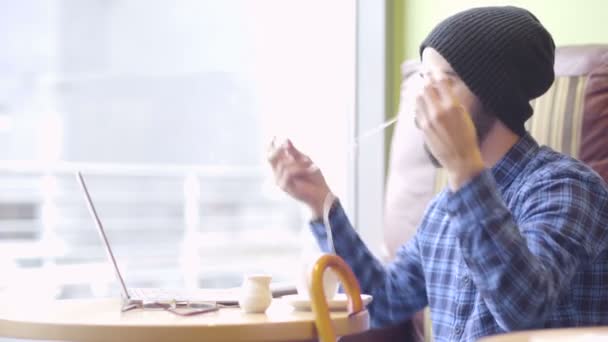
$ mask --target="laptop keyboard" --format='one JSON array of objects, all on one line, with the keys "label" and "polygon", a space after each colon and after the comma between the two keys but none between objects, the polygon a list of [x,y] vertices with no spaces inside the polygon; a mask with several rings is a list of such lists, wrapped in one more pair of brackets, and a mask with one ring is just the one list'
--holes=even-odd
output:
[{"label": "laptop keyboard", "polygon": [[185,301],[193,299],[189,298],[187,294],[174,291],[166,289],[154,288],[130,288],[129,290],[134,298],[143,300],[148,302],[163,301],[173,300],[180,301]]},{"label": "laptop keyboard", "polygon": [[[197,289],[193,290],[179,289],[145,288],[129,288],[130,295],[135,299],[142,300],[146,302],[171,301],[171,300],[182,301],[216,301],[222,303],[236,303],[238,298],[239,288],[215,289]],[[278,283],[271,285],[273,297],[279,297],[285,295],[293,294],[297,293],[295,286]]]}]

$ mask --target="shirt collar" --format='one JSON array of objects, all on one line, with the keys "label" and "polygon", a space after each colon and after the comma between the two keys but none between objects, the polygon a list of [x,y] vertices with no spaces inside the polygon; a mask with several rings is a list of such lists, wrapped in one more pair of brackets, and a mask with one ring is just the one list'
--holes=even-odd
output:
[{"label": "shirt collar", "polygon": [[501,189],[506,189],[520,174],[533,158],[539,148],[538,143],[526,132],[497,163],[493,166],[491,170],[496,182]]}]

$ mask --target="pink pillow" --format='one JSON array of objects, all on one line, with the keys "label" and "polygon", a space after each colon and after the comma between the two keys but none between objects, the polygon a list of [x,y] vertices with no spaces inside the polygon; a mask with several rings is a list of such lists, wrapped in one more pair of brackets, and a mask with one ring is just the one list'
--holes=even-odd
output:
[{"label": "pink pillow", "polygon": [[410,239],[414,234],[419,224],[428,203],[434,195],[434,189],[435,169],[428,159],[423,149],[423,138],[420,131],[415,127],[413,113],[415,102],[415,96],[422,84],[422,78],[418,76],[418,70],[421,64],[417,61],[407,61],[402,64],[402,72],[401,95],[399,113],[400,118],[396,125],[392,139],[385,196],[384,223],[384,239],[389,258],[393,258],[397,248]]}]

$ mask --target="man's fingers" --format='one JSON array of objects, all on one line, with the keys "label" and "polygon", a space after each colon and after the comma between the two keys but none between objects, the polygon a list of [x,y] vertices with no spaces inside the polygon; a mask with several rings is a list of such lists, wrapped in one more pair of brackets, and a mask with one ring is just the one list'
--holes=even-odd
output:
[{"label": "man's fingers", "polygon": [[277,164],[282,160],[288,161],[290,162],[294,160],[300,162],[311,162],[310,158],[297,149],[289,139],[280,145],[277,146],[275,139],[273,138],[267,149],[267,159],[273,168],[276,168]]},{"label": "man's fingers", "polygon": [[418,127],[423,133],[424,138],[430,148],[434,146],[437,142],[436,112],[441,108],[436,108],[430,103],[433,101],[438,101],[438,99],[432,96],[427,91],[423,91],[416,99],[416,123]]},{"label": "man's fingers", "polygon": [[430,129],[433,124],[435,113],[437,109],[433,103],[433,99],[426,90],[417,96],[416,103],[416,118],[417,124],[422,131]]},{"label": "man's fingers", "polygon": [[438,154],[440,152],[436,149],[443,143],[440,135],[435,127],[430,127],[423,132],[423,138],[427,147],[432,154],[434,158],[441,162],[442,156]]},{"label": "man's fingers", "polygon": [[273,137],[267,148],[267,159],[268,161],[271,165],[273,169],[275,169],[279,160],[284,152],[284,151],[281,147],[276,145],[276,137]]},{"label": "man's fingers", "polygon": [[309,160],[305,161],[294,161],[282,163],[279,163],[276,168],[276,179],[278,184],[283,188],[289,185],[293,179],[306,176],[314,172],[319,169]]},{"label": "man's fingers", "polygon": [[302,161],[305,160],[309,160],[309,158],[295,147],[289,138],[285,143],[285,147],[288,154],[292,156],[294,159]]},{"label": "man's fingers", "polygon": [[276,168],[276,167],[281,156],[281,153],[283,153],[283,150],[279,148],[280,149],[269,150],[271,149],[269,149],[267,157],[268,162],[270,163],[273,169]]},{"label": "man's fingers", "polygon": [[430,125],[432,125],[436,115],[442,108],[441,98],[439,93],[435,86],[432,77],[424,86],[421,92],[416,99],[416,123],[419,128],[424,130]]},{"label": "man's fingers", "polygon": [[427,100],[428,101],[427,106],[430,111],[436,110],[436,109],[440,107],[442,99],[441,100],[440,94],[434,82],[425,85],[423,93]]},{"label": "man's fingers", "polygon": [[436,91],[439,96],[441,103],[444,107],[448,107],[452,106],[459,105],[459,102],[453,92],[451,82],[448,78],[443,78],[434,82]]},{"label": "man's fingers", "polygon": [[293,162],[286,165],[281,168],[281,175],[286,175],[293,178],[294,177],[303,176],[309,174],[318,168],[310,162]]}]

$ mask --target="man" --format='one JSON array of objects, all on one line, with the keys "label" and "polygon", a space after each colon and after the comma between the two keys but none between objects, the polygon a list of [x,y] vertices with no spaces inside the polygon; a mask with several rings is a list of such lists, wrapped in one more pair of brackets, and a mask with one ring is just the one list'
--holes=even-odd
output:
[{"label": "man", "polygon": [[425,306],[430,305],[435,340],[440,341],[471,341],[483,336],[523,329],[608,324],[608,189],[599,176],[578,161],[539,145],[525,132],[524,123],[533,113],[528,101],[543,94],[553,82],[554,43],[550,35],[530,12],[516,7],[485,7],[464,11],[441,22],[423,42],[420,48],[425,86],[417,98],[415,120],[424,137],[426,149],[447,172],[449,184],[430,204],[412,241],[401,247],[392,263],[384,265],[374,258],[351,226],[338,200],[333,196],[322,175],[309,158],[300,152],[288,141],[280,146],[273,146],[269,158],[279,186],[292,196],[309,206],[313,214],[312,229],[321,246],[326,246],[327,238],[322,222],[324,202],[331,203],[329,218],[336,253],[345,259],[357,276],[363,292],[375,296],[370,311],[375,327],[403,321]]}]

